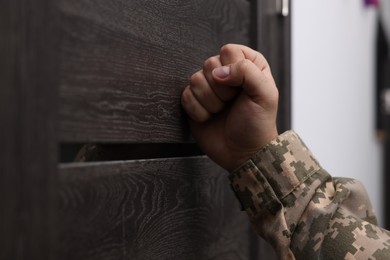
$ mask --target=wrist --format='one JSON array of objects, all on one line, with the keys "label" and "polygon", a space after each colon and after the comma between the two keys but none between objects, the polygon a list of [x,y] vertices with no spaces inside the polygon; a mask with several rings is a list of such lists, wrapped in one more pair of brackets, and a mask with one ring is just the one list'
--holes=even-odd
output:
[{"label": "wrist", "polygon": [[232,151],[231,157],[232,158],[228,159],[225,165],[220,165],[224,168],[229,172],[232,172],[239,167],[244,164],[249,160],[262,149],[274,140],[278,138],[279,134],[278,133],[275,126],[275,130],[268,132],[268,135],[263,135],[261,141],[257,142],[256,146],[252,148],[243,150],[237,150],[233,152]]}]

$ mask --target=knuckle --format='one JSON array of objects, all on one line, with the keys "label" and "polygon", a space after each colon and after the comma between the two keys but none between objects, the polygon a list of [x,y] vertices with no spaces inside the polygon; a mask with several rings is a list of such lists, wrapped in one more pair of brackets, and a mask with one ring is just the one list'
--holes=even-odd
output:
[{"label": "knuckle", "polygon": [[220,48],[220,51],[221,55],[228,55],[232,53],[232,51],[233,53],[236,47],[234,44],[229,43],[224,45]]},{"label": "knuckle", "polygon": [[259,52],[256,52],[257,56],[256,58],[262,61],[268,62],[267,61],[267,60],[263,54]]},{"label": "knuckle", "polygon": [[187,89],[186,87],[182,93],[181,98],[182,104],[187,104],[190,102],[191,96],[190,90],[191,92],[191,90],[188,86]]},{"label": "knuckle", "polygon": [[201,71],[199,71],[195,73],[191,76],[190,81],[191,85],[196,85],[202,82],[202,81],[204,77],[203,72]]},{"label": "knuckle", "polygon": [[211,70],[218,66],[218,61],[217,57],[214,56],[209,58],[204,61],[203,66],[204,70]]},{"label": "knuckle", "polygon": [[238,62],[238,67],[241,73],[246,73],[252,70],[253,68],[254,70],[253,65],[253,63],[249,60],[247,59],[245,59]]},{"label": "knuckle", "polygon": [[204,99],[205,94],[204,93],[204,88],[200,85],[195,85],[190,89],[192,89],[192,93],[196,98],[201,100]]},{"label": "knuckle", "polygon": [[182,97],[182,104],[184,109],[191,118],[195,121],[199,122],[203,122],[207,120],[210,116],[208,112],[206,111],[202,111],[205,109],[200,108],[199,105],[195,99],[189,88],[188,88],[183,92]]},{"label": "knuckle", "polygon": [[263,54],[259,52],[257,52],[254,60],[252,61],[260,67],[260,69],[262,69],[266,68],[270,69],[269,65],[267,60]]},{"label": "knuckle", "polygon": [[277,88],[275,86],[273,93],[271,95],[271,100],[277,104],[279,99],[279,92]]}]

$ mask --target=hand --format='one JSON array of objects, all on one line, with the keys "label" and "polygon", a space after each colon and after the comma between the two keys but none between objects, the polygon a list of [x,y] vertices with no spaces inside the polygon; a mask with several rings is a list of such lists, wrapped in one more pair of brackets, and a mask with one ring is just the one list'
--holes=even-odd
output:
[{"label": "hand", "polygon": [[276,125],[276,119],[278,100],[278,92],[268,64],[264,57],[259,53],[243,45],[228,44],[222,47],[219,55],[211,57],[204,62],[203,69],[192,75],[190,85],[185,88],[182,94],[182,104],[190,119],[190,126],[194,137],[201,149],[213,160],[228,171],[232,171],[246,161],[270,141],[278,136]]}]

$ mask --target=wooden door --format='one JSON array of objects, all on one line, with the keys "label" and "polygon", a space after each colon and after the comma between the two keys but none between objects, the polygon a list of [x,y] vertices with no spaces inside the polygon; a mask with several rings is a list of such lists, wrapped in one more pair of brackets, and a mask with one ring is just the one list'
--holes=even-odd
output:
[{"label": "wooden door", "polygon": [[290,46],[289,16],[281,16],[274,0],[185,0],[179,1],[133,0],[41,0],[28,3],[22,1],[6,0],[0,13],[2,57],[1,66],[1,97],[0,199],[2,211],[0,225],[1,242],[0,259],[257,259],[274,257],[273,251],[252,230],[245,213],[240,210],[228,183],[227,173],[202,154],[192,140],[180,102],[180,95],[191,74],[200,68],[204,59],[217,53],[222,45],[230,42],[246,44],[263,52],[270,62],[281,94],[279,125],[280,131],[289,128]]}]

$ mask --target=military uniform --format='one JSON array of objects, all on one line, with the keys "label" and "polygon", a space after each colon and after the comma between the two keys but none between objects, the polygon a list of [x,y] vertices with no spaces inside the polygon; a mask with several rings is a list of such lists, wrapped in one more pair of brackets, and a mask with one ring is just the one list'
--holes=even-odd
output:
[{"label": "military uniform", "polygon": [[376,218],[364,187],[356,180],[344,178],[332,178],[320,165],[296,133],[289,130],[271,142],[244,164],[230,174],[232,186],[243,208],[247,212],[256,232],[273,246],[280,259],[390,259],[390,232],[378,227]]}]

